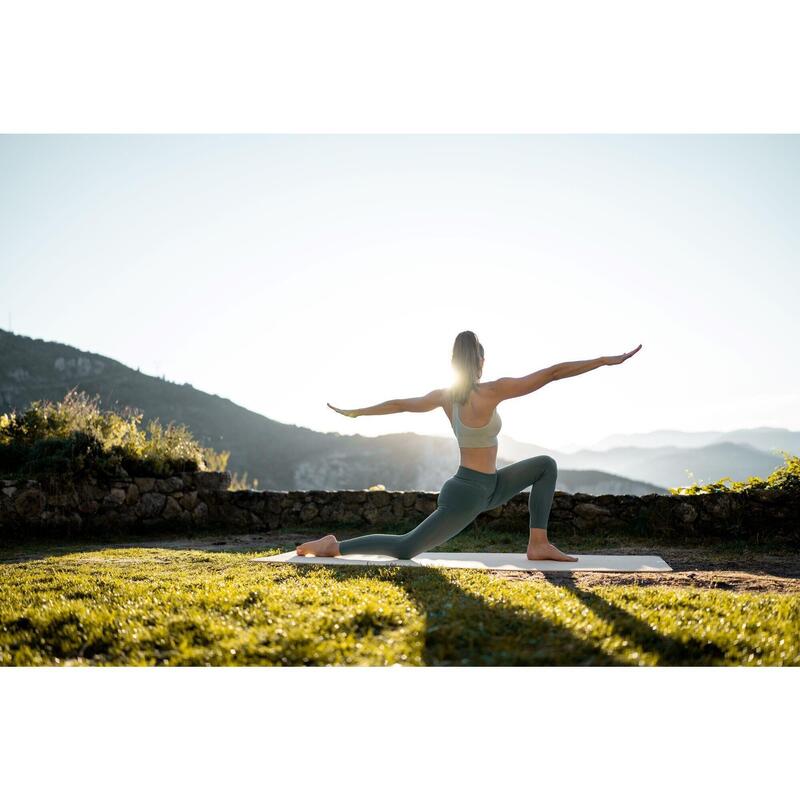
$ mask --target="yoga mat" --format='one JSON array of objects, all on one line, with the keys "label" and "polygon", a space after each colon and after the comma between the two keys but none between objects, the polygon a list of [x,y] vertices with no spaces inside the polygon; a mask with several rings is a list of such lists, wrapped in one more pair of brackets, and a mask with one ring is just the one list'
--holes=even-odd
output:
[{"label": "yoga mat", "polygon": [[607,555],[577,554],[579,562],[540,561],[529,561],[523,553],[441,553],[425,552],[409,560],[380,555],[355,555],[331,557],[300,556],[294,550],[276,555],[251,559],[260,562],[306,564],[420,567],[424,566],[494,570],[516,570],[554,572],[569,571],[618,572],[656,572],[672,571],[671,567],[658,555]]}]

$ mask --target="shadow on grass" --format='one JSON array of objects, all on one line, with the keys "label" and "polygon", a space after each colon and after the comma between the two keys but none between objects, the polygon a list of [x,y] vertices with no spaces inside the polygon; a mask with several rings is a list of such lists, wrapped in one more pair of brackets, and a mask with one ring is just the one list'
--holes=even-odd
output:
[{"label": "shadow on grass", "polygon": [[598,616],[609,624],[615,633],[643,652],[647,652],[658,655],[659,665],[669,666],[694,665],[711,665],[724,662],[725,654],[719,646],[711,642],[692,639],[685,641],[660,632],[621,607],[592,592],[577,586],[574,573],[562,573],[557,576],[551,573],[543,573],[546,581],[553,586],[566,590]]},{"label": "shadow on grass", "polygon": [[422,568],[343,566],[305,566],[299,569],[328,569],[335,580],[346,582],[364,574],[390,582],[404,591],[424,616],[423,664],[431,666],[614,666],[622,663],[596,645],[578,637],[565,627],[518,607],[489,604],[482,598],[466,591],[446,578],[443,570],[436,568]]}]

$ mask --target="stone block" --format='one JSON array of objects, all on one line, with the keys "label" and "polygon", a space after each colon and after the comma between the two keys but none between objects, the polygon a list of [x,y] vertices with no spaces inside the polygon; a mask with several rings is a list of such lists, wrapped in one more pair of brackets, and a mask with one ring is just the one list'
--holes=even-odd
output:
[{"label": "stone block", "polygon": [[45,510],[46,500],[44,493],[39,488],[27,488],[18,493],[14,502],[14,507],[19,515],[29,520],[40,515]]},{"label": "stone block", "polygon": [[138,505],[142,508],[142,516],[149,518],[160,515],[166,503],[166,497],[162,494],[150,492],[143,495]]},{"label": "stone block", "polygon": [[157,479],[155,483],[155,491],[166,494],[178,491],[183,489],[183,480],[177,476],[172,476],[167,478]]},{"label": "stone block", "polygon": [[132,483],[127,487],[125,501],[127,505],[134,505],[138,500],[140,495],[140,491],[138,487],[135,483]]},{"label": "stone block", "polygon": [[179,502],[183,508],[190,512],[195,508],[198,502],[198,493],[196,489],[188,492],[185,492]]},{"label": "stone block", "polygon": [[150,477],[138,477],[134,479],[134,483],[137,487],[141,493],[151,492],[155,487],[155,479]]},{"label": "stone block", "polygon": [[182,510],[181,507],[176,499],[172,497],[167,497],[162,514],[165,519],[172,519],[179,516]]},{"label": "stone block", "polygon": [[103,497],[103,506],[118,506],[124,504],[126,497],[126,491],[120,488],[113,488]]},{"label": "stone block", "polygon": [[200,471],[195,474],[194,484],[200,491],[206,491],[227,490],[231,482],[231,473],[228,471],[222,472]]}]

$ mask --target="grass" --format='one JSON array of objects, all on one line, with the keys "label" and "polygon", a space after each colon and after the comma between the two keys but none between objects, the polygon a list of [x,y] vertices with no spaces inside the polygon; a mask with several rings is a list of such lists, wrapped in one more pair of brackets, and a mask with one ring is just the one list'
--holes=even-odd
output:
[{"label": "grass", "polygon": [[[76,546],[56,555],[27,554],[13,562],[0,563],[0,665],[236,665],[800,665],[800,594],[752,593],[664,586],[604,585],[582,588],[575,582],[516,579],[476,570],[404,569],[396,567],[317,566],[253,563],[250,557],[278,552],[281,548],[244,552],[210,552],[206,550],[123,546],[93,550]],[[460,549],[473,549],[465,531]]]}]

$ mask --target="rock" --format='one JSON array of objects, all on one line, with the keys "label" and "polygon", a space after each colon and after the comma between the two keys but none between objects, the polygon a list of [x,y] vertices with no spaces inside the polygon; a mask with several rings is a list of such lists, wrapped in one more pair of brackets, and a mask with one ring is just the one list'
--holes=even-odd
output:
[{"label": "rock", "polygon": [[379,510],[373,507],[368,506],[362,510],[362,518],[371,524],[375,524],[378,520],[380,516]]},{"label": "rock", "polygon": [[46,499],[44,494],[41,490],[33,488],[28,488],[19,493],[14,502],[14,506],[18,514],[29,519],[40,515],[43,511],[46,504]]},{"label": "rock", "polygon": [[49,507],[60,508],[66,508],[75,507],[79,501],[78,496],[76,491],[73,490],[60,493],[49,493],[47,496],[47,504]]},{"label": "rock", "polygon": [[235,507],[233,507],[225,511],[225,519],[226,523],[240,527],[244,527],[249,526],[251,519],[250,514],[247,510]]},{"label": "rock", "polygon": [[99,505],[95,500],[90,499],[86,499],[81,502],[78,506],[78,512],[85,514],[93,514],[97,512]]},{"label": "rock", "polygon": [[390,504],[391,500],[389,494],[385,491],[376,491],[378,490],[370,492],[370,500],[373,507],[381,508]]},{"label": "rock", "polygon": [[179,516],[182,510],[178,502],[172,497],[167,497],[162,516],[166,519],[171,519]]},{"label": "rock", "polygon": [[[346,506],[336,517],[336,519],[341,522],[347,524],[354,524],[362,522],[363,520],[361,515],[357,509],[351,506]],[[280,524],[287,524],[289,521],[284,517],[280,519]]]},{"label": "rock", "polygon": [[192,517],[195,522],[205,520],[208,516],[208,505],[204,502],[200,502],[192,512]]},{"label": "rock", "polygon": [[200,471],[195,474],[195,484],[199,490],[207,491],[222,490],[226,490],[230,486],[231,480],[231,474],[229,471],[221,472],[210,472]]},{"label": "rock", "polygon": [[97,501],[102,501],[106,494],[106,490],[100,486],[96,484],[91,484],[86,487],[86,492],[89,497]]},{"label": "rock", "polygon": [[300,518],[304,523],[318,516],[319,510],[317,506],[313,503],[309,503],[301,510],[300,514]]},{"label": "rock", "polygon": [[13,497],[16,493],[18,489],[14,486],[7,486],[7,487],[3,489],[3,494],[4,494],[9,497]]},{"label": "rock", "polygon": [[126,496],[126,491],[119,488],[114,488],[107,494],[105,496],[102,503],[107,506],[116,506],[121,505],[125,502]]},{"label": "rock", "polygon": [[504,515],[504,511],[502,507],[493,508],[481,513],[491,519],[495,519],[499,518]]},{"label": "rock", "polygon": [[709,494],[703,497],[706,499],[705,510],[710,515],[722,517],[727,516],[731,511],[733,504],[733,500],[729,493],[721,493],[717,494]]},{"label": "rock", "polygon": [[600,517],[608,517],[611,513],[608,509],[591,502],[583,502],[575,505],[574,509],[574,513],[581,517],[588,519],[594,519]]},{"label": "rock", "polygon": [[342,500],[344,503],[351,504],[363,504],[367,499],[368,491],[360,491],[346,490],[341,492]]},{"label": "rock", "polygon": [[698,511],[690,504],[682,501],[675,509],[675,517],[681,522],[685,524],[690,524],[696,521],[698,517]]},{"label": "rock", "polygon": [[138,477],[134,478],[134,482],[137,487],[139,491],[143,493],[153,491],[155,484],[155,479],[146,477]]},{"label": "rock", "polygon": [[151,517],[160,515],[166,503],[166,498],[163,494],[153,493],[147,493],[142,496],[140,503],[143,517]]},{"label": "rock", "polygon": [[428,514],[433,513],[437,506],[437,500],[433,498],[429,497],[422,493],[419,493],[414,504],[414,509],[423,513]]},{"label": "rock", "polygon": [[135,483],[131,483],[127,488],[126,497],[126,503],[129,505],[134,505],[138,500],[140,495],[140,491],[138,487]]},{"label": "rock", "polygon": [[155,485],[155,490],[161,493],[168,494],[183,489],[183,483],[182,479],[176,476],[171,476],[171,477],[156,480]]},{"label": "rock", "polygon": [[184,494],[180,500],[180,503],[183,508],[190,512],[195,508],[198,502],[198,493],[196,489],[192,491]]}]

